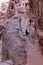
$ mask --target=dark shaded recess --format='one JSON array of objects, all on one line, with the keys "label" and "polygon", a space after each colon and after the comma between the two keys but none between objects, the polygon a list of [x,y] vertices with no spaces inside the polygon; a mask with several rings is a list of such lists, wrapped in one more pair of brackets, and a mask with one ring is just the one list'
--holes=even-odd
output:
[{"label": "dark shaded recess", "polygon": [[19,51],[21,52],[28,53],[25,51]]},{"label": "dark shaded recess", "polygon": [[1,38],[5,28],[4,26],[0,25],[0,41],[1,39]]},{"label": "dark shaded recess", "polygon": [[42,48],[43,47],[43,38],[39,40],[39,44]]},{"label": "dark shaded recess", "polygon": [[33,1],[31,0],[29,0],[30,10],[33,10],[34,6],[33,8]]},{"label": "dark shaded recess", "polygon": [[13,1],[15,0],[11,0]]},{"label": "dark shaded recess", "polygon": [[38,27],[43,33],[43,22],[42,18],[39,18],[38,23]]},{"label": "dark shaded recess", "polygon": [[33,22],[30,18],[29,22],[32,23]]},{"label": "dark shaded recess", "polygon": [[41,51],[42,56],[43,54],[43,36],[40,40],[39,38],[39,44]]},{"label": "dark shaded recess", "polygon": [[29,34],[29,33],[27,29],[26,29],[25,33],[27,37]]},{"label": "dark shaded recess", "polygon": [[14,7],[14,4],[12,2],[11,4],[11,9],[15,8]]},{"label": "dark shaded recess", "polygon": [[15,0],[15,3],[19,3],[21,1],[19,0]]},{"label": "dark shaded recess", "polygon": [[25,6],[29,5],[29,3],[26,3]]}]

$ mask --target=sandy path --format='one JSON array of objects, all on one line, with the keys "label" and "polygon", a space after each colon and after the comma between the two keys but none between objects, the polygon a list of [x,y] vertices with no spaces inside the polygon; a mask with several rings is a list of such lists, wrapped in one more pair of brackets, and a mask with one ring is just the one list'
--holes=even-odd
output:
[{"label": "sandy path", "polygon": [[43,58],[39,49],[38,44],[38,42],[35,38],[34,42],[35,40],[35,45],[32,44],[29,38],[26,39],[27,43],[27,53],[28,51],[27,56],[28,56],[27,59],[27,65],[43,65]]}]

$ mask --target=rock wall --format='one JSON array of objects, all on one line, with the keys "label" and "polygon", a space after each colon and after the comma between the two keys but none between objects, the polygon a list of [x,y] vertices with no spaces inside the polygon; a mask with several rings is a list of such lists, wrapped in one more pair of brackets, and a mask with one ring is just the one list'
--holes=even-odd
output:
[{"label": "rock wall", "polygon": [[[39,41],[39,46],[40,44],[42,48],[43,44],[43,34],[41,36],[39,33],[42,32],[43,33],[43,4],[43,0],[29,0],[30,4],[30,9],[33,14],[34,16],[35,14],[35,20],[38,25],[36,25],[36,28],[40,30],[38,33],[38,37]],[[43,51],[42,52],[43,54]]]}]

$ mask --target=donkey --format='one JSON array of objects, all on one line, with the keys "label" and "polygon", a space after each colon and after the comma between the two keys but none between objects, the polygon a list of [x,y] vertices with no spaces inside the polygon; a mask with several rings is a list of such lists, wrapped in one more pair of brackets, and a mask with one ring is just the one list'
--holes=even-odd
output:
[{"label": "donkey", "polygon": [[[33,36],[35,29],[34,26],[33,26],[34,24],[32,24],[32,20],[30,20],[30,19],[26,20],[24,17],[21,18],[21,17],[19,17],[14,19],[9,19],[6,25],[6,28],[4,30],[3,34],[2,34],[2,55],[4,56],[2,57],[3,58],[2,61],[6,61],[8,59],[13,61],[13,65],[26,65],[27,64],[26,37]],[[33,29],[32,29],[33,28]],[[33,31],[32,31],[33,30]]]}]

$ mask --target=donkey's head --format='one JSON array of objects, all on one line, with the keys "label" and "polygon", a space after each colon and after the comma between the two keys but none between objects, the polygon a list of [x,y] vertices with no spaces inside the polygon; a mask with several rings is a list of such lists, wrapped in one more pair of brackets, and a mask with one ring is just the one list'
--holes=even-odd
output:
[{"label": "donkey's head", "polygon": [[34,24],[35,24],[33,20],[29,18],[29,19],[22,18],[22,20],[21,24],[22,30],[24,34],[24,35],[28,36],[30,33],[33,34],[35,30]]}]

